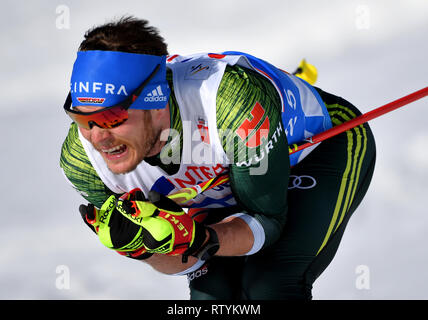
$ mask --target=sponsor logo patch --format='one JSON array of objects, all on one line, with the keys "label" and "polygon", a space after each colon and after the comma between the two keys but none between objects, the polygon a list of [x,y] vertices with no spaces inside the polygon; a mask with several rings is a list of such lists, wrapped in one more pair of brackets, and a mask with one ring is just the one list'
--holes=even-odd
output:
[{"label": "sponsor logo patch", "polygon": [[197,123],[197,127],[199,131],[201,138],[202,142],[207,143],[205,144],[210,144],[209,132],[208,127],[206,120],[200,117],[199,116]]},{"label": "sponsor logo patch", "polygon": [[238,129],[236,130],[236,134],[240,137],[247,147],[254,148],[260,146],[263,140],[267,140],[269,132],[270,124],[269,118],[264,116],[266,112],[259,102],[257,101],[250,112],[253,119],[245,119]]},{"label": "sponsor logo patch", "polygon": [[105,100],[105,98],[86,97],[85,97],[77,97],[77,99],[80,103],[84,103],[86,104],[90,103],[91,104],[103,104]]},{"label": "sponsor logo patch", "polygon": [[210,63],[201,63],[197,64],[193,64],[189,66],[186,72],[185,77],[186,80],[203,80],[207,79],[210,75],[213,68],[212,67]]}]

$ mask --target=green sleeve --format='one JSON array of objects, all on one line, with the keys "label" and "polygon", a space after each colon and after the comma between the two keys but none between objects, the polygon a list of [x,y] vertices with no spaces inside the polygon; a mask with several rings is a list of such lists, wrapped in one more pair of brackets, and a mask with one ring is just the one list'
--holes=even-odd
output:
[{"label": "green sleeve", "polygon": [[290,166],[287,142],[281,119],[281,103],[276,90],[268,80],[253,71],[236,66],[232,67],[228,66],[219,88],[217,99],[217,123],[223,147],[232,163],[230,170],[231,187],[238,204],[248,213],[256,218],[264,228],[265,234],[265,246],[270,245],[278,239],[285,223],[287,208],[287,192]]},{"label": "green sleeve", "polygon": [[100,208],[110,195],[115,194],[106,187],[92,166],[78,136],[78,129],[76,124],[72,122],[67,136],[62,146],[60,158],[60,165],[66,177],[75,189],[89,202]]}]

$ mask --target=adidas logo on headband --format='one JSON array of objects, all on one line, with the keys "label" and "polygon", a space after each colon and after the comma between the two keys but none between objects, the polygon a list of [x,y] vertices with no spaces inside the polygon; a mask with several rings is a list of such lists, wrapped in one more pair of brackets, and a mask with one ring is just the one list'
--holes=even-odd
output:
[{"label": "adidas logo on headband", "polygon": [[163,93],[159,84],[155,89],[152,90],[152,92],[149,92],[144,99],[145,102],[153,102],[166,101],[167,99],[167,98]]}]

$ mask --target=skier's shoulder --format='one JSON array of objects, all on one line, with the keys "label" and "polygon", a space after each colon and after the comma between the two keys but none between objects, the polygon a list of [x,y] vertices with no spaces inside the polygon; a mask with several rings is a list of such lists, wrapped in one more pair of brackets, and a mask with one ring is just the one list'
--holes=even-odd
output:
[{"label": "skier's shoulder", "polygon": [[226,68],[219,86],[216,99],[218,129],[223,129],[236,130],[242,123],[246,119],[252,119],[255,112],[258,112],[261,106],[263,110],[262,112],[265,116],[269,114],[275,114],[276,118],[280,113],[281,101],[277,91],[270,81],[255,71],[238,65],[228,65]]},{"label": "skier's shoulder", "polygon": [[[75,164],[75,169],[79,170],[88,170],[91,165],[89,159],[79,138],[78,129],[77,125],[73,122],[70,127],[66,137],[62,145],[61,151],[60,162],[60,166],[64,169],[69,167]],[[81,164],[85,164],[85,166],[81,166]]]}]

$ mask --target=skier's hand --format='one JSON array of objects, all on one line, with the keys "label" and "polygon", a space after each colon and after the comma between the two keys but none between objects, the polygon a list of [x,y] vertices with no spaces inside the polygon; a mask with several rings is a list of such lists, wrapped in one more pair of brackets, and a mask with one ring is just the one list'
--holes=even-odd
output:
[{"label": "skier's hand", "polygon": [[[115,196],[110,196],[100,209],[95,208],[94,204],[82,205],[78,208],[84,221],[98,236],[101,242],[107,247],[116,251],[120,254],[135,259],[145,259],[152,255],[148,253],[142,243],[141,228],[133,223],[116,210],[117,200]],[[124,194],[129,198],[130,194]]]},{"label": "skier's hand", "polygon": [[194,255],[202,246],[207,238],[206,229],[204,226],[196,222],[177,204],[172,200],[154,191],[149,191],[147,202],[141,190],[133,190],[134,199],[119,199],[117,206],[117,210],[125,217],[141,228],[142,241],[148,252],[175,255],[183,254],[183,256]]}]

